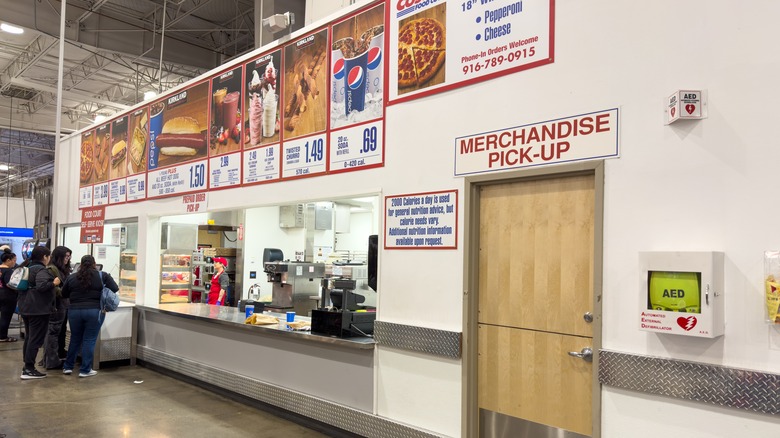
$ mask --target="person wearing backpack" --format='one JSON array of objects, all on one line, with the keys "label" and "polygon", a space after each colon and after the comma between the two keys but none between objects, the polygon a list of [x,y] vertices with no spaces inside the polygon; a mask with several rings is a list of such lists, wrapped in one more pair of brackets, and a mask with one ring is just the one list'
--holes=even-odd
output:
[{"label": "person wearing backpack", "polygon": [[7,283],[16,265],[16,256],[9,248],[5,247],[0,255],[0,343],[11,342],[17,342],[18,338],[8,337],[9,326],[16,308],[18,295],[17,291],[6,286]]},{"label": "person wearing backpack", "polygon": [[97,270],[95,260],[91,255],[84,255],[81,259],[80,267],[77,272],[67,278],[62,288],[62,297],[70,300],[70,306],[68,310],[68,321],[70,326],[71,334],[67,357],[63,366],[63,373],[67,375],[72,374],[77,356],[80,352],[82,359],[78,377],[91,377],[98,373],[92,369],[96,341],[106,314],[99,306],[104,285],[112,291],[116,292],[120,289],[109,273],[102,273]]},{"label": "person wearing backpack", "polygon": [[18,290],[18,307],[24,323],[26,336],[24,340],[23,353],[24,365],[21,376],[23,380],[43,378],[47,375],[35,369],[35,364],[39,349],[43,346],[48,327],[49,317],[55,308],[55,287],[62,285],[59,278],[52,275],[46,268],[49,262],[51,253],[49,249],[43,246],[36,246],[33,250],[30,257],[25,263],[29,271],[28,286],[27,290]]}]

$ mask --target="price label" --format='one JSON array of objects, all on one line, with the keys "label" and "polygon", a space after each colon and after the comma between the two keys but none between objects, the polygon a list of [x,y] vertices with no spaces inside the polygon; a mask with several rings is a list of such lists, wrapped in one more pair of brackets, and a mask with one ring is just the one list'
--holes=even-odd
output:
[{"label": "price label", "polygon": [[127,180],[124,178],[116,180],[109,181],[109,200],[110,204],[115,204],[122,203],[126,202],[127,196]]},{"label": "price label", "polygon": [[284,143],[282,160],[283,178],[288,178],[313,175],[326,172],[326,137],[324,133],[310,137],[297,139]]},{"label": "price label", "polygon": [[334,132],[330,134],[331,151],[330,156],[330,171],[335,172],[357,169],[382,163],[383,153],[383,123],[381,120],[371,123],[352,127]]},{"label": "price label", "polygon": [[93,206],[107,205],[109,202],[109,185],[108,181],[103,183],[99,183],[93,186],[94,189],[93,194]]},{"label": "price label", "polygon": [[244,151],[243,156],[243,183],[248,184],[279,179],[280,171],[280,145],[275,145]]},{"label": "price label", "polygon": [[90,207],[93,205],[93,189],[91,185],[87,187],[79,187],[79,209]]},{"label": "price label", "polygon": [[148,172],[148,198],[154,198],[172,196],[195,191],[204,190],[207,185],[207,172],[208,160],[202,160],[156,170]]},{"label": "price label", "polygon": [[127,200],[130,201],[141,200],[146,198],[146,174],[138,174],[127,178],[127,185],[126,183],[127,191]]},{"label": "price label", "polygon": [[210,159],[210,179],[209,188],[223,188],[241,184],[241,152],[214,157]]}]

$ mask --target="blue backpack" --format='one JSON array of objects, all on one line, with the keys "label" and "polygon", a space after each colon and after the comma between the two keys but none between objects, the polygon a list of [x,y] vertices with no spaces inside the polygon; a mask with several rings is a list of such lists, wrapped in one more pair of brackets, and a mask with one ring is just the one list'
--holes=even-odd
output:
[{"label": "blue backpack", "polygon": [[101,293],[100,307],[103,312],[115,311],[118,308],[120,301],[118,294],[113,291],[106,286],[102,275],[102,271],[99,272],[103,286]]}]

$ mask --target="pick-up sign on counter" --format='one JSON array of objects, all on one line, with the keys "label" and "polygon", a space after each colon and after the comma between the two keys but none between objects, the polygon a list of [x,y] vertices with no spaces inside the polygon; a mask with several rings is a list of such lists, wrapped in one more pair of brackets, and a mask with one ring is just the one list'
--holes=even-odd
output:
[{"label": "pick-up sign on counter", "polygon": [[457,190],[452,191],[421,193],[391,196],[385,197],[385,249],[457,249]]}]

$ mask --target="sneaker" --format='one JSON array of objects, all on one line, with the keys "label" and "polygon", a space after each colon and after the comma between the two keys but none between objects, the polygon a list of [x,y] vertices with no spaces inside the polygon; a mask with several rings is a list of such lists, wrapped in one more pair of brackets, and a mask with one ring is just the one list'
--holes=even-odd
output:
[{"label": "sneaker", "polygon": [[44,373],[42,373],[35,369],[29,370],[25,369],[24,368],[20,377],[24,380],[45,378],[47,375]]},{"label": "sneaker", "polygon": [[63,374],[68,375],[72,374],[73,370],[71,369],[67,369],[63,368]]},{"label": "sneaker", "polygon": [[79,373],[79,377],[88,377],[95,376],[98,372],[95,370],[91,370],[87,373]]}]

